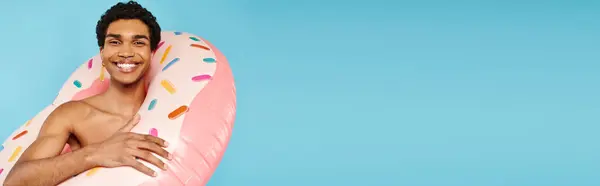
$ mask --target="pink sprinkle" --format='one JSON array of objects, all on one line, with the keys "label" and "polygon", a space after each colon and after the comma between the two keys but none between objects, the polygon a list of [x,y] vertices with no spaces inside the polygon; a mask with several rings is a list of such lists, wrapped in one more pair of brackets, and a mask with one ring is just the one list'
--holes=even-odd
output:
[{"label": "pink sprinkle", "polygon": [[192,77],[192,81],[198,82],[199,81],[208,80],[212,78],[210,75],[200,75]]},{"label": "pink sprinkle", "polygon": [[157,50],[166,42],[162,41],[157,45],[156,50]]},{"label": "pink sprinkle", "polygon": [[2,173],[4,169],[0,169],[0,175]]},{"label": "pink sprinkle", "polygon": [[151,130],[150,128],[150,135],[157,137],[158,136],[158,132],[156,128],[152,128]]},{"label": "pink sprinkle", "polygon": [[91,69],[93,64],[93,59],[90,59],[88,62],[88,69]]},{"label": "pink sprinkle", "polygon": [[152,53],[154,55],[158,50],[158,49],[166,42],[163,41],[159,42],[159,43],[155,49]]}]

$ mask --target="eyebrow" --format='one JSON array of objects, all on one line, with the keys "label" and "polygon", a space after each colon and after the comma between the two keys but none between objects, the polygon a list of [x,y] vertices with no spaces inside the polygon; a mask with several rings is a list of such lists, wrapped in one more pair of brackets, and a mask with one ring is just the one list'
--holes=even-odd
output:
[{"label": "eyebrow", "polygon": [[[149,40],[148,36],[142,35],[134,35],[133,38],[136,39],[145,39]],[[111,37],[119,39],[122,37],[120,34],[110,34],[110,33],[105,36],[107,37]]]}]

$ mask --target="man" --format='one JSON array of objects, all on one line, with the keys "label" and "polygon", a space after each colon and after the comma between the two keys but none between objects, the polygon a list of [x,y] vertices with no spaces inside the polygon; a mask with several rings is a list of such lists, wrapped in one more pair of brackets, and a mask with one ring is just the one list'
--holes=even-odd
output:
[{"label": "man", "polygon": [[[3,185],[20,186],[56,185],[78,174],[95,167],[107,167],[130,166],[150,176],[156,176],[155,172],[135,159],[142,159],[162,169],[166,169],[165,163],[152,154],[158,155],[168,160],[172,159],[165,149],[168,143],[159,138],[149,135],[136,134],[129,132],[140,119],[136,113],[142,104],[146,94],[144,87],[143,77],[149,68],[152,53],[157,47],[160,37],[161,28],[152,14],[140,5],[132,1],[125,3],[119,3],[113,6],[102,15],[97,25],[96,32],[102,60],[102,64],[110,74],[110,86],[106,92],[80,101],[73,101],[62,104],[51,113],[45,121],[37,138],[22,155],[10,172]],[[60,155],[63,148],[67,143],[71,146],[72,152]]]}]

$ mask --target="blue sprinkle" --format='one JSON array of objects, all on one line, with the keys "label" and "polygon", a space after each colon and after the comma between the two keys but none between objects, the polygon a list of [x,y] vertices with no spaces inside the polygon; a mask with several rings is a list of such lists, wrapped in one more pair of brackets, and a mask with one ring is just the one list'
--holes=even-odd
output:
[{"label": "blue sprinkle", "polygon": [[4,147],[2,144],[0,147],[0,151],[1,151],[5,148]]},{"label": "blue sprinkle", "polygon": [[148,107],[148,110],[152,110],[155,106],[157,101],[156,99],[153,99],[150,103]]},{"label": "blue sprinkle", "polygon": [[179,61],[179,58],[174,58],[173,60],[163,67],[162,71],[164,71],[168,68],[175,63]]},{"label": "blue sprinkle", "polygon": [[203,61],[209,63],[213,63],[217,61],[213,58],[204,58]]},{"label": "blue sprinkle", "polygon": [[82,85],[80,81],[79,80],[75,80],[73,83],[77,88],[81,88]]},{"label": "blue sprinkle", "polygon": [[189,37],[190,39],[195,41],[199,41],[199,39],[195,37]]},{"label": "blue sprinkle", "polygon": [[173,33],[176,35],[181,35],[182,33],[177,31]]}]

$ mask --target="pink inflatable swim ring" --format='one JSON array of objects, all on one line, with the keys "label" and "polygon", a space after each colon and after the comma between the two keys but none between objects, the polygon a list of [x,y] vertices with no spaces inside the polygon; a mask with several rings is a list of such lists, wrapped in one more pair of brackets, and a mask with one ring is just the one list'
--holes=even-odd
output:
[{"label": "pink inflatable swim ring", "polygon": [[[234,79],[227,60],[220,51],[207,41],[192,34],[180,32],[161,32],[162,40],[153,56],[151,67],[147,75],[147,96],[139,112],[142,120],[131,132],[156,135],[168,141],[170,145],[167,149],[173,156],[173,160],[167,162],[168,170],[164,171],[144,161],[139,160],[159,173],[157,177],[150,177],[130,167],[106,168],[95,168],[82,173],[60,184],[62,186],[98,186],[102,185],[127,186],[137,185],[150,186],[205,185],[215,170],[221,160],[229,141],[235,116],[236,102]],[[0,154],[0,180],[3,182],[8,172],[26,148],[35,140],[46,117],[58,106],[71,100],[80,100],[107,90],[109,83],[109,75],[102,66],[100,56],[96,55],[77,69],[63,86],[55,101],[18,129],[4,142]],[[63,153],[69,153],[68,144]]]}]

